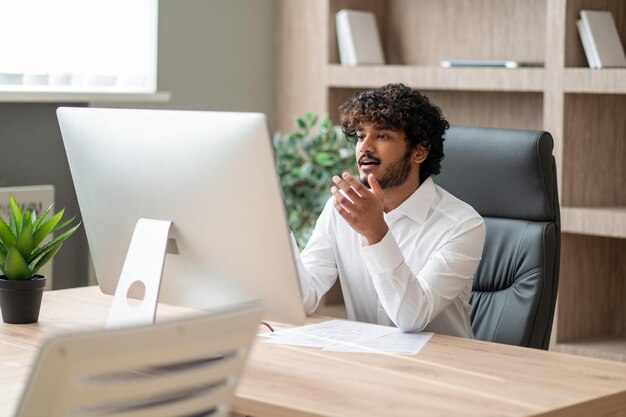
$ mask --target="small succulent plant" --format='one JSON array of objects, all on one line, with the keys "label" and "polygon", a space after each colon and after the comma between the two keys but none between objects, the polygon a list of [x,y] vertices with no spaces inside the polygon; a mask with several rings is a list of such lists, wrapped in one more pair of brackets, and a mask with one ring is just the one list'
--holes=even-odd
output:
[{"label": "small succulent plant", "polygon": [[[75,217],[61,223],[64,212],[64,209],[48,218],[53,204],[37,218],[35,211],[25,209],[23,213],[12,195],[9,201],[9,225],[0,217],[0,275],[4,275],[10,280],[29,280],[33,278],[39,269],[53,258],[59,250],[65,240],[75,232],[80,225],[80,222],[74,226],[67,228],[74,221]],[[46,237],[57,232],[61,233],[44,244]]]}]

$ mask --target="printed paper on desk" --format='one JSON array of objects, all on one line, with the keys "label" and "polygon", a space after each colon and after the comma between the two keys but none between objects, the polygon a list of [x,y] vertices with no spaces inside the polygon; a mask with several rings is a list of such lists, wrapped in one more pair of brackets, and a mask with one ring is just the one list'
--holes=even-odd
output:
[{"label": "printed paper on desk", "polygon": [[403,333],[397,328],[352,321],[332,320],[316,324],[293,328],[263,335],[267,337],[266,342],[271,343],[298,346],[316,347],[328,351],[402,354],[413,355],[418,353],[432,337],[433,333]]}]

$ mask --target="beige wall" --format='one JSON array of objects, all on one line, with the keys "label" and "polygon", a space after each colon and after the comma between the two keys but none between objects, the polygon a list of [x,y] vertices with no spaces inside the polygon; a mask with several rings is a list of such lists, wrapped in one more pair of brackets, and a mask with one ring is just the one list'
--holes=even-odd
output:
[{"label": "beige wall", "polygon": [[274,93],[274,0],[160,0],[159,13],[159,56],[158,79],[159,89],[172,92],[172,101],[163,107],[182,109],[249,111],[263,112],[271,116]]}]

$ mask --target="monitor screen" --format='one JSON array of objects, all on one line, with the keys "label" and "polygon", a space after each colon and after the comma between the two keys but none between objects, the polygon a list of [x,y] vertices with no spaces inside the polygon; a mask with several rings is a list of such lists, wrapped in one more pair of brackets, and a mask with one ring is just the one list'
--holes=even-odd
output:
[{"label": "monitor screen", "polygon": [[171,220],[170,238],[174,238],[179,254],[166,254],[159,296],[159,302],[209,310],[222,308],[255,299],[265,300],[266,319],[295,324],[304,322],[304,314],[281,193],[265,115],[256,113],[82,108],[59,108],[57,114],[95,269],[98,285],[105,294],[114,294],[135,226],[139,218]]}]

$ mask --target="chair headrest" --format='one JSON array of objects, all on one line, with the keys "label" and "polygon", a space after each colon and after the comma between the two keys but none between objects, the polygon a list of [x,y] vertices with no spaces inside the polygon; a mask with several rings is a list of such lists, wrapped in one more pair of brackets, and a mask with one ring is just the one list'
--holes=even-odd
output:
[{"label": "chair headrest", "polygon": [[433,178],[436,183],[457,197],[471,205],[484,217],[514,218],[535,221],[558,221],[558,200],[554,159],[552,155],[553,139],[549,133],[542,131],[517,130],[486,128],[451,127],[445,136],[444,149],[445,156],[440,174]]}]

